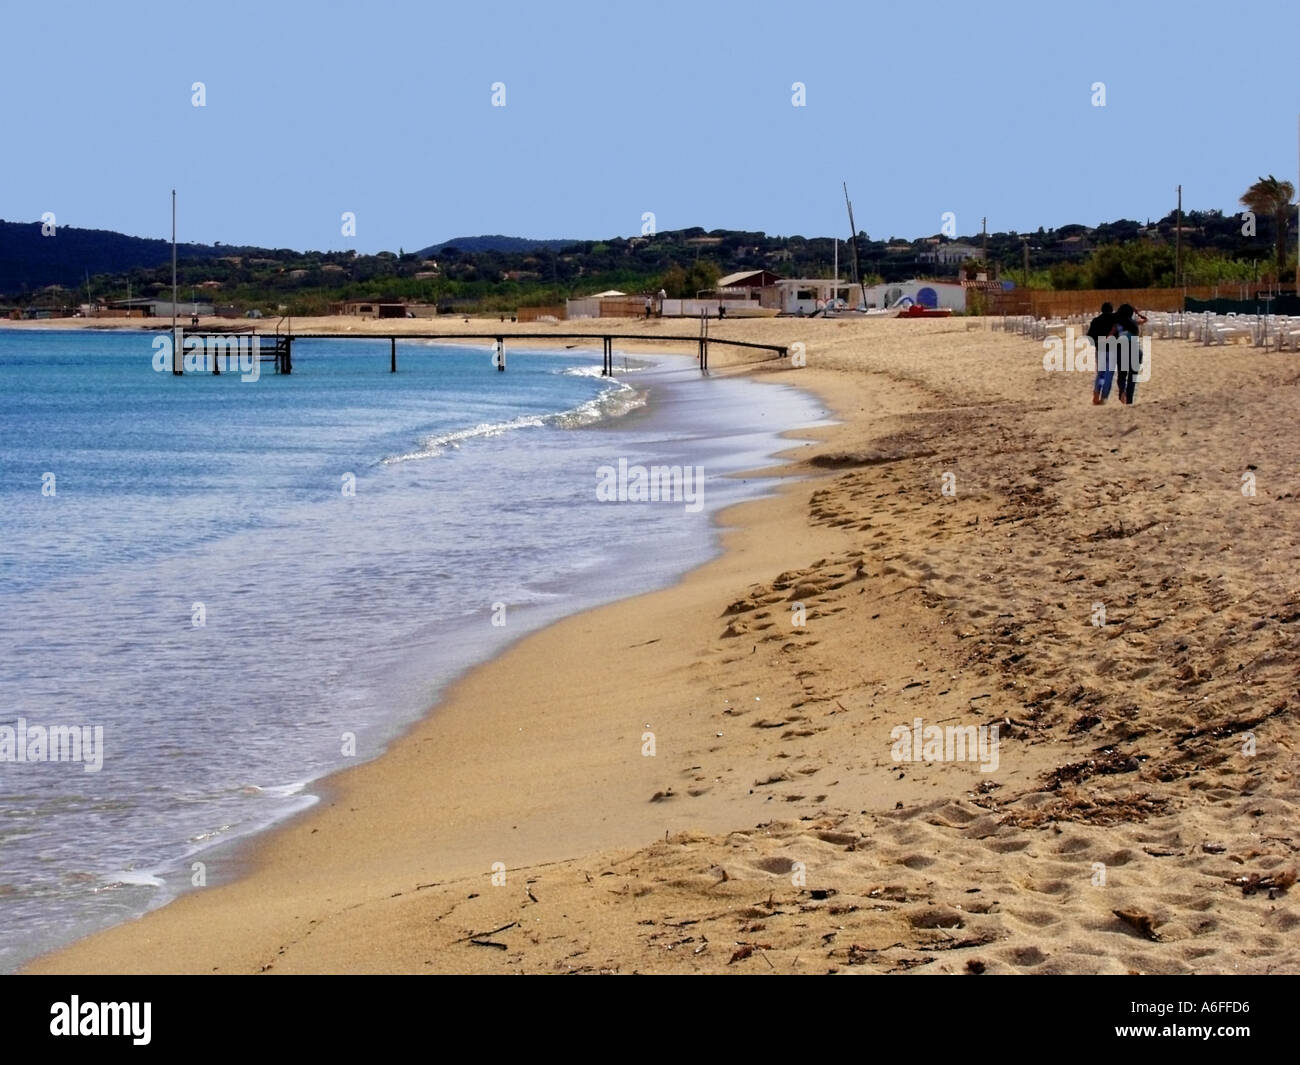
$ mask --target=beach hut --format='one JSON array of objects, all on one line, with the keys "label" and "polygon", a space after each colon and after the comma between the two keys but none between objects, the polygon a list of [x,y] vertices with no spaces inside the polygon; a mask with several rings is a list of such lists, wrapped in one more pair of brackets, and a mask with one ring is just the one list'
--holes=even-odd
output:
[{"label": "beach hut", "polygon": [[586,297],[566,300],[565,318],[570,320],[582,318],[597,318],[602,316],[601,300],[626,300],[631,298],[624,292],[617,290],[608,290]]},{"label": "beach hut", "polygon": [[777,309],[780,313],[809,315],[837,301],[844,307],[855,309],[862,302],[862,286],[844,280],[803,278],[799,279],[783,279],[763,288],[760,293],[761,306]]},{"label": "beach hut", "polygon": [[761,294],[763,289],[772,287],[782,280],[780,276],[765,270],[751,270],[733,273],[719,279],[715,287],[718,296],[728,300],[742,300],[761,303]]},{"label": "beach hut", "polygon": [[389,298],[369,298],[365,299],[351,299],[332,305],[331,309],[336,315],[355,316],[365,318],[404,318],[408,316],[405,302]]}]

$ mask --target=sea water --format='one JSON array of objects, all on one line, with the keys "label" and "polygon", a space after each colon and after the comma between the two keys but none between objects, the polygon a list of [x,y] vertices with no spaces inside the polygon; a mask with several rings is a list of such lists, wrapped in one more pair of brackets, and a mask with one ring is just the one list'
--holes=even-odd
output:
[{"label": "sea water", "polygon": [[[617,358],[617,375],[604,378],[594,350],[507,351],[507,372],[494,370],[491,347],[400,341],[397,374],[390,374],[388,340],[299,340],[291,376],[155,373],[150,333],[0,330],[0,930],[0,971],[222,876],[206,857],[312,803],[312,781],[377,754],[433,704],[447,681],[529,631],[572,612],[669,583],[717,552],[717,508],[768,491],[771,480],[739,477],[790,445],[778,432],[825,422],[822,406],[797,389],[699,373],[689,357]],[[597,499],[601,468],[698,466],[703,503]],[[37,731],[63,729],[57,743],[33,744]],[[70,728],[87,743],[74,762]]]}]

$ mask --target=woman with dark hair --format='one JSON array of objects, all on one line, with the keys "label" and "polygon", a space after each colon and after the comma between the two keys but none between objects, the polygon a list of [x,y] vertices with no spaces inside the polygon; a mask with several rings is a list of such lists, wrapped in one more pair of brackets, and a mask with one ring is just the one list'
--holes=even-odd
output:
[{"label": "woman with dark hair", "polygon": [[1115,335],[1118,339],[1119,366],[1117,378],[1117,388],[1118,398],[1121,403],[1129,405],[1133,404],[1137,378],[1140,372],[1143,355],[1140,338],[1140,323],[1146,321],[1145,317],[1137,313],[1133,306],[1125,303],[1116,311]]}]

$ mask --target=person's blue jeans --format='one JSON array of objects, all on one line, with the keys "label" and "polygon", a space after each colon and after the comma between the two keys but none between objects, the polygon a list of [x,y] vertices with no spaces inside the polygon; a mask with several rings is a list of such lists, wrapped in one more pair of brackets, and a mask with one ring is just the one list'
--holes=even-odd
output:
[{"label": "person's blue jeans", "polygon": [[1103,401],[1109,398],[1115,373],[1114,369],[1099,369],[1096,374],[1094,385],[1094,391],[1098,393]]}]

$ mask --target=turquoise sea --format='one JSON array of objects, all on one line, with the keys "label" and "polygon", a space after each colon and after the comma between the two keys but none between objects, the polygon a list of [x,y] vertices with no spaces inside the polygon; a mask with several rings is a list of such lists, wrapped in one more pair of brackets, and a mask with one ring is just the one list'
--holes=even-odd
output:
[{"label": "turquoise sea", "polygon": [[[800,390],[727,376],[702,377],[687,356],[618,358],[615,379],[600,378],[600,350],[509,351],[507,372],[494,372],[490,347],[401,342],[398,373],[390,375],[387,340],[295,341],[293,375],[160,374],[152,367],[151,333],[0,330],[0,803],[0,971],[106,925],[162,904],[203,876],[215,883],[226,864],[209,857],[313,802],[312,781],[376,754],[431,706],[449,679],[535,628],[574,611],[669,583],[717,552],[716,510],[768,490],[773,482],[735,476],[771,463],[782,431],[825,422],[824,408]],[[702,505],[597,499],[598,470],[675,464],[702,469]]]}]

